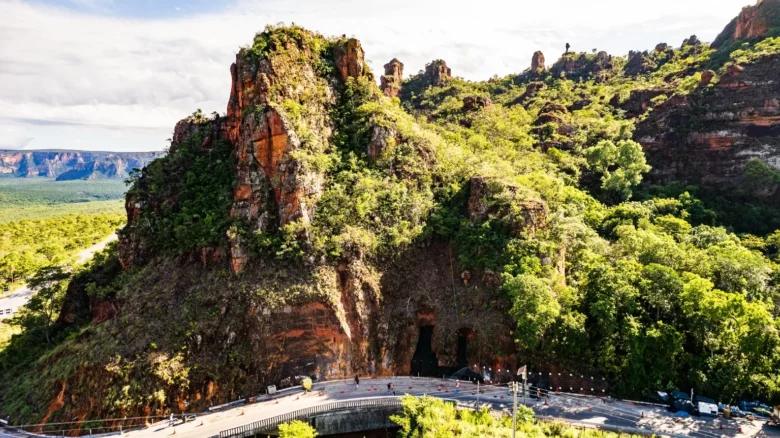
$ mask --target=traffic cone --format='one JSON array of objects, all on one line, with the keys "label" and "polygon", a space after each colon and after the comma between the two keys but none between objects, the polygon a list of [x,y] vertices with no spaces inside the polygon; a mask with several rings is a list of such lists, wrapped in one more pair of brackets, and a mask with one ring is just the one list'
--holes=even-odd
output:
[{"label": "traffic cone", "polygon": [[471,392],[472,395],[475,395],[475,392]]},{"label": "traffic cone", "polygon": [[438,390],[440,393],[441,389],[441,386],[438,386],[437,388],[437,392]]},{"label": "traffic cone", "polygon": [[147,429],[151,427],[151,425],[148,421],[146,422],[145,423],[145,428]]},{"label": "traffic cone", "polygon": [[678,423],[680,423],[680,418],[676,418],[675,422]]},{"label": "traffic cone", "polygon": [[245,413],[244,409],[241,409],[240,415],[242,416],[246,414]]},{"label": "traffic cone", "polygon": [[719,428],[720,429],[722,430],[724,427],[723,428],[723,423],[721,422],[720,421]]},{"label": "traffic cone", "polygon": [[547,399],[545,399],[544,404],[546,407],[548,404],[548,403]]},{"label": "traffic cone", "polygon": [[589,407],[589,411],[592,411],[592,407]]},{"label": "traffic cone", "polygon": [[741,426],[739,427],[738,428],[738,433],[743,433],[743,430]]},{"label": "traffic cone", "polygon": [[200,426],[204,426],[204,424],[203,420],[201,420],[200,425]]},{"label": "traffic cone", "polygon": [[345,390],[343,389],[341,389],[341,394],[344,394],[345,392]]},{"label": "traffic cone", "polygon": [[175,435],[176,433],[176,429],[173,429],[173,431],[171,435]]},{"label": "traffic cone", "polygon": [[374,391],[377,391],[379,389],[376,387],[374,387]]},{"label": "traffic cone", "polygon": [[501,399],[503,400],[504,399],[504,395],[501,395],[500,398]]}]

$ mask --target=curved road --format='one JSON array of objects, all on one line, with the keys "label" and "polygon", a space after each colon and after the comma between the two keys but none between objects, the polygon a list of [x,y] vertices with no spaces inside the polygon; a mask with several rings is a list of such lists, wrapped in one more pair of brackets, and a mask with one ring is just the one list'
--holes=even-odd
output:
[{"label": "curved road", "polygon": [[[164,421],[156,423],[147,429],[129,432],[124,434],[133,438],[162,437],[176,433],[177,437],[207,437],[217,435],[220,431],[312,406],[335,401],[387,396],[386,385],[391,381],[395,383],[398,397],[406,393],[419,396],[424,394],[456,400],[460,403],[472,406],[488,406],[497,411],[511,412],[511,398],[506,387],[480,386],[484,393],[480,393],[477,401],[477,385],[462,381],[460,393],[453,393],[453,382],[439,379],[399,377],[361,380],[360,390],[352,383],[341,381],[316,384],[312,392],[304,395],[300,390],[293,390],[285,397],[237,407],[212,414],[200,416],[194,421],[182,425],[178,419],[176,426],[172,428]],[[706,438],[727,437],[780,436],[780,434],[758,422],[724,420],[724,429],[719,429],[721,419],[708,418],[686,418],[677,423],[674,418],[665,408],[626,402],[617,402],[606,404],[600,398],[561,393],[550,395],[546,406],[543,400],[528,399],[527,405],[533,408],[538,416],[587,423],[597,426],[602,425],[630,428],[639,428],[661,434],[692,436]],[[445,392],[444,384],[449,385]]]},{"label": "curved road", "polygon": [[[17,312],[19,308],[27,304],[34,293],[26,285],[13,291],[8,295],[0,299],[0,320],[11,317]],[[88,248],[81,251],[75,255],[78,265],[87,261],[98,251],[104,249],[106,245],[117,238],[117,234],[115,233],[98,243]]]}]

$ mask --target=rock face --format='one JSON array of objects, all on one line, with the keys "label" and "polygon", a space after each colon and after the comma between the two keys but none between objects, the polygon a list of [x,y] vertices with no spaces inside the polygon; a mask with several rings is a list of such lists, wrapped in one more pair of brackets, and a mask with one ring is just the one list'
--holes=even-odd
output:
[{"label": "rock face", "polygon": [[752,6],[746,6],[735,19],[730,22],[712,43],[713,48],[725,46],[737,40],[745,40],[756,39],[766,37],[770,29],[780,26],[780,0],[763,0]]},{"label": "rock face", "polygon": [[428,82],[433,85],[440,86],[452,77],[451,69],[449,68],[444,60],[436,60],[426,65],[425,72],[425,77]]},{"label": "rock face", "polygon": [[532,57],[531,70],[531,74],[538,74],[543,72],[546,70],[545,63],[545,59],[544,54],[540,51],[536,51]]},{"label": "rock face", "polygon": [[150,161],[165,155],[161,152],[128,153],[55,150],[19,151],[15,150],[0,150],[0,176],[19,177],[40,177],[57,178],[58,181],[69,180],[104,178],[125,178],[133,168],[144,168]]},{"label": "rock face", "polygon": [[404,65],[397,59],[395,58],[388,63],[384,65],[384,75],[380,78],[381,84],[380,88],[383,92],[385,96],[392,98],[397,97],[400,90],[403,79],[403,71]]},{"label": "rock face", "polygon": [[722,186],[739,182],[744,164],[751,158],[758,158],[776,169],[780,169],[780,85],[776,73],[780,67],[780,57],[775,56],[744,67],[735,65],[731,67],[716,85],[703,88],[687,96],[676,96],[656,107],[647,119],[639,124],[634,137],[644,146],[649,163],[653,168],[649,177],[658,182],[680,181],[684,183],[703,183]]}]

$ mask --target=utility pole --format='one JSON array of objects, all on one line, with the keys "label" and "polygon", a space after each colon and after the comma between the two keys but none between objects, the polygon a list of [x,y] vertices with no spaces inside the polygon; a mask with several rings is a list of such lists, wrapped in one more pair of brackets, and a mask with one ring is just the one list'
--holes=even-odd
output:
[{"label": "utility pole", "polygon": [[480,391],[480,383],[478,379],[477,381],[477,405],[479,405]]},{"label": "utility pole", "polygon": [[513,395],[513,419],[512,438],[516,438],[516,422],[517,400],[517,382],[512,381]]}]

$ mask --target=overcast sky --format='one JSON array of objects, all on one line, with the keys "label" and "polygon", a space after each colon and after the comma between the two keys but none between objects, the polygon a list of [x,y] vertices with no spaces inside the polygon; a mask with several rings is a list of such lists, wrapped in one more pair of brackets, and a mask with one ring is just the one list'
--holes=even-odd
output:
[{"label": "overcast sky", "polygon": [[406,76],[418,72],[430,59],[445,58],[454,75],[477,81],[528,69],[533,51],[543,50],[549,65],[563,52],[566,41],[576,50],[602,49],[616,55],[625,55],[630,49],[648,49],[663,41],[678,47],[684,38],[696,33],[703,41],[711,41],[749,0],[478,0],[377,0],[0,0],[0,148],[57,148],[135,151],[164,149],[176,122],[198,108],[208,113],[225,111],[230,89],[229,67],[238,48],[251,42],[253,36],[267,24],[292,22],[328,35],[346,34],[361,39],[369,63],[376,72],[394,56],[404,62]]}]

